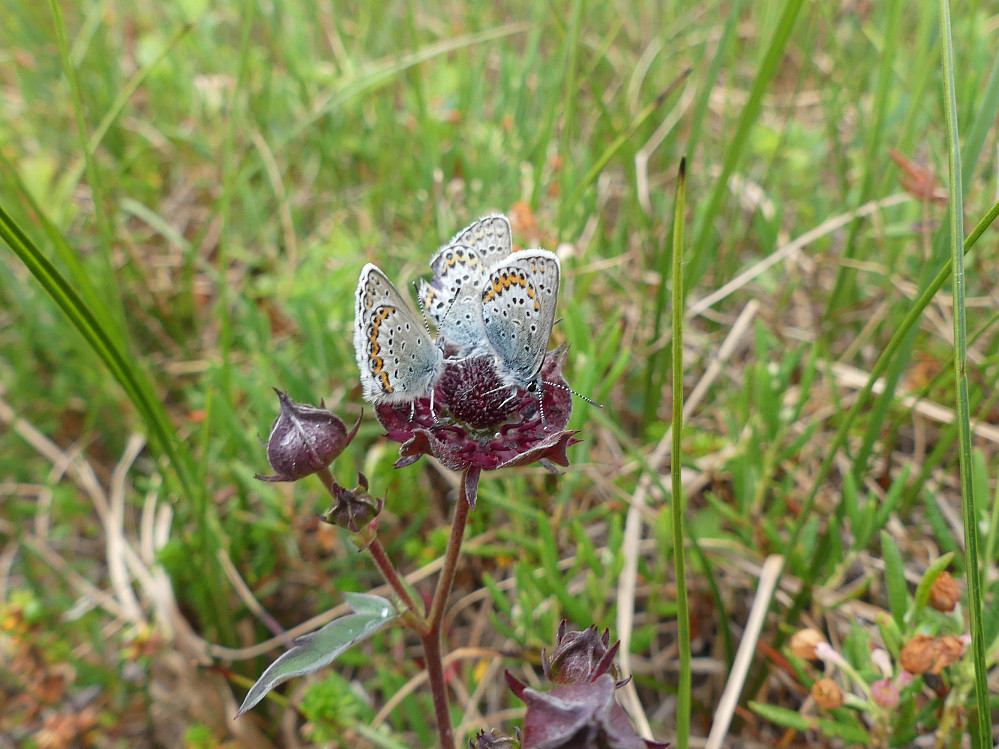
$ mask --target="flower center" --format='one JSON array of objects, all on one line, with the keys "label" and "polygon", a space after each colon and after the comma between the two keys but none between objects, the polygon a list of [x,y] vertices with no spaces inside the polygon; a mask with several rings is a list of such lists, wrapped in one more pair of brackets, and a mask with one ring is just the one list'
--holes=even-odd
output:
[{"label": "flower center", "polygon": [[486,355],[447,363],[437,385],[436,397],[458,425],[468,427],[475,431],[482,430],[492,432],[506,421],[518,407],[519,399],[515,389],[505,384],[497,371],[493,357]]}]

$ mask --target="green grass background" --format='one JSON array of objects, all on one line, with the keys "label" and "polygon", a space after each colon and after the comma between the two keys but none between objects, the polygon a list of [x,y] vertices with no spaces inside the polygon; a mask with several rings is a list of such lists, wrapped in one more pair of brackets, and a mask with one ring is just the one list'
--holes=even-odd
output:
[{"label": "green grass background", "polygon": [[[577,401],[571,427],[583,430],[568,476],[556,479],[531,469],[484,478],[458,596],[487,586],[488,644],[537,655],[564,616],[575,626],[614,626],[623,523],[629,497],[670,420],[669,273],[672,206],[678,160],[687,156],[685,290],[691,305],[795,238],[876,199],[902,193],[894,205],[820,236],[687,322],[686,391],[695,388],[746,304],[760,302],[754,325],[685,425],[683,464],[707,479],[689,499],[689,530],[702,546],[690,585],[705,596],[703,653],[731,662],[728,621],[745,613],[739,564],[786,552],[788,575],[818,589],[838,589],[851,565],[880,556],[879,530],[888,529],[915,570],[939,552],[960,548],[958,529],[939,505],[958,509],[955,429],[914,413],[900,395],[916,393],[953,408],[951,303],[943,291],[888,365],[885,391],[856,417],[829,478],[812,483],[859,386],[845,384],[842,366],[869,372],[919,293],[948,259],[945,206],[903,193],[891,147],[947,182],[937,8],[929,4],[877,3],[320,3],[30,3],[13,0],[0,27],[0,205],[52,265],[50,294],[13,253],[0,262],[0,534],[4,600],[27,610],[44,662],[72,664],[74,690],[99,689],[101,746],[134,745],[153,733],[157,661],[172,649],[168,638],[144,660],[139,678],[124,664],[138,627],[84,600],[77,576],[108,589],[108,548],[95,503],[61,458],[89,465],[98,484],[109,489],[131,433],[150,441],[125,478],[123,532],[136,538],[151,504],[174,513],[158,556],[187,622],[212,644],[244,648],[270,635],[236,593],[219,560],[225,555],[267,611],[286,629],[338,603],[341,590],[368,590],[380,582],[372,565],[337,534],[319,535],[311,519],[328,504],[318,482],[274,487],[251,479],[267,469],[261,444],[276,411],[272,385],[354,420],[362,408],[351,342],[353,291],[362,264],[375,261],[402,287],[424,273],[431,253],[471,220],[494,211],[530,213],[537,225],[514,233],[517,243],[560,251],[564,272],[555,338],[571,342],[567,379],[606,408]],[[391,630],[351,656],[302,698],[312,740],[430,745],[429,698],[419,690],[402,700],[377,738],[356,732],[420,668],[403,633]],[[968,1],[952,9],[966,224],[973,227],[996,200],[999,5]],[[446,544],[448,478],[428,465],[394,471],[396,453],[368,412],[359,436],[333,468],[345,485],[361,470],[387,502],[381,533],[392,556],[408,571],[436,559]],[[652,660],[675,639],[671,533],[664,489],[651,501],[632,652]],[[967,262],[972,419],[996,421],[995,233],[989,229]],[[676,687],[675,671],[652,668],[635,677],[658,737],[671,735],[670,711],[655,712]],[[171,745],[229,740],[230,725],[177,709]],[[993,519],[994,441],[978,438],[981,512]],[[695,679],[694,734],[707,732],[721,677]],[[238,695],[274,655],[217,663]],[[53,296],[62,293],[91,314],[75,326]],[[996,523],[983,529],[985,567],[997,561]],[[767,637],[800,623],[779,605]],[[482,673],[463,661],[456,675],[471,692]],[[849,593],[885,605],[875,579]],[[27,424],[58,448],[48,455],[26,436]],[[8,662],[2,683],[8,696],[23,690]],[[263,720],[260,735],[283,746],[281,731]],[[812,490],[819,491],[814,513],[795,514]],[[137,582],[139,605],[154,622],[153,607]],[[800,602],[813,618],[828,614],[811,599]],[[490,709],[514,705],[497,688]],[[470,625],[456,618],[454,648]]]}]

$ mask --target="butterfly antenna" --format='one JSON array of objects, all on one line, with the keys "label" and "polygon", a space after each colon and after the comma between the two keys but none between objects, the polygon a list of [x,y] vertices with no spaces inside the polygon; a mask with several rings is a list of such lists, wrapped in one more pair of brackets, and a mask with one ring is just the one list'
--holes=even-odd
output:
[{"label": "butterfly antenna", "polygon": [[543,381],[544,384],[564,390],[594,406],[599,408],[603,408],[602,404],[598,403],[574,390],[566,385],[547,381]]},{"label": "butterfly antenna", "polygon": [[417,300],[428,334],[430,333],[429,319],[426,310],[419,288],[415,280],[412,285],[416,291]]}]

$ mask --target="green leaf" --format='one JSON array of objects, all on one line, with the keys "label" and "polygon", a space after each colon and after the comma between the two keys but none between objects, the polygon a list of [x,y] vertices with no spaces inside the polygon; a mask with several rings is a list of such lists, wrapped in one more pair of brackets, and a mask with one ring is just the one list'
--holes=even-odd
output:
[{"label": "green leaf", "polygon": [[832,720],[802,715],[795,711],[783,708],[750,701],[749,705],[753,711],[774,724],[804,732],[817,729],[827,736],[840,738],[852,742],[868,746],[871,742],[869,734],[858,726],[840,723]]},{"label": "green leaf", "polygon": [[389,600],[371,594],[345,593],[344,597],[355,613],[335,620],[318,631],[296,639],[292,647],[269,666],[249,691],[237,712],[236,717],[251,709],[263,699],[269,691],[288,679],[313,672],[329,664],[350,647],[373,634],[399,617]]},{"label": "green leaf", "polygon": [[904,617],[907,605],[907,583],[905,578],[904,565],[901,555],[891,536],[887,532],[881,531],[881,543],[882,555],[885,565],[885,582],[887,590],[889,608],[896,623],[901,627],[904,623]]},{"label": "green leaf", "polygon": [[56,267],[4,209],[0,206],[0,236],[53,300],[122,387],[146,424],[153,442],[171,463],[186,494],[190,497],[196,496],[196,483],[193,478],[190,456],[178,442],[175,431],[153,386],[147,375],[121,341],[121,336],[102,322],[97,313],[80,295],[74,285],[62,275]]},{"label": "green leaf", "polygon": [[928,600],[931,587],[937,578],[950,564],[954,554],[950,551],[933,562],[927,570],[917,587],[915,596],[916,610],[917,615],[926,605]]}]

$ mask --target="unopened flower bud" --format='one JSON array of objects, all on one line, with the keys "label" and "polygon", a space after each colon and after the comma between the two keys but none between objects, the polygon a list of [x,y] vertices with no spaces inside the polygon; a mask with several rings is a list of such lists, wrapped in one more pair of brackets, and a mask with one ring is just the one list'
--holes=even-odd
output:
[{"label": "unopened flower bud", "polygon": [[918,633],[903,645],[900,653],[899,660],[904,669],[913,674],[921,674],[930,670],[937,658],[939,650],[939,644],[933,636]]},{"label": "unopened flower bud", "polygon": [[270,476],[255,475],[257,479],[274,482],[281,481],[295,481],[327,468],[346,447],[355,436],[360,424],[360,418],[349,434],[343,421],[326,409],[295,403],[286,393],[276,390],[280,403],[280,414],[273,424],[267,443],[268,460],[276,475]]},{"label": "unopened flower bud", "polygon": [[928,601],[931,607],[942,612],[948,612],[953,611],[961,596],[960,588],[957,582],[947,571],[943,571],[934,581],[930,589]]},{"label": "unopened flower bud", "polygon": [[831,710],[842,706],[844,700],[844,696],[842,690],[836,682],[828,678],[824,678],[815,682],[812,686],[811,693],[817,704],[821,708],[825,710]]},{"label": "unopened flower bud", "polygon": [[564,684],[589,681],[612,668],[612,660],[619,646],[617,642],[610,648],[609,630],[605,630],[603,636],[599,635],[596,626],[591,626],[582,632],[576,631],[566,632],[566,621],[562,620],[557,633],[555,648],[550,656],[545,651],[542,658],[544,671],[549,680],[556,684]]},{"label": "unopened flower bud", "polygon": [[352,532],[357,533],[371,522],[381,511],[384,505],[384,500],[371,497],[367,492],[368,485],[365,475],[358,473],[359,485],[352,491],[333,483],[333,490],[336,500],[327,512],[320,516],[325,522],[344,528]]},{"label": "unopened flower bud", "polygon": [[871,696],[875,704],[886,709],[892,709],[898,705],[900,697],[897,689],[890,678],[883,678],[872,683],[870,687],[871,692]]},{"label": "unopened flower bud", "polygon": [[807,660],[814,660],[817,658],[816,651],[816,646],[826,642],[821,632],[813,628],[807,628],[795,632],[790,641],[790,649],[792,654],[799,658]]}]

